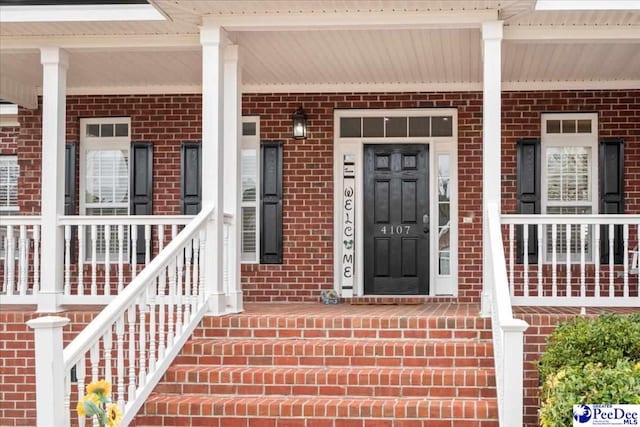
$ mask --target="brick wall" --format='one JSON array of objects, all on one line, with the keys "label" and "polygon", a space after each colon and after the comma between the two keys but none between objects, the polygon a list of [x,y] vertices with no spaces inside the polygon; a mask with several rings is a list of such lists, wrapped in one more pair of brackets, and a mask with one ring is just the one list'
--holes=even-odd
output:
[{"label": "brick wall", "polygon": [[[246,94],[243,99],[243,114],[261,116],[261,139],[284,139],[284,263],[280,265],[242,265],[243,285],[247,301],[316,301],[320,290],[332,288],[333,278],[333,111],[337,108],[412,108],[454,107],[458,109],[458,145],[460,178],[459,189],[459,217],[473,217],[473,224],[459,222],[459,288],[461,301],[479,300],[481,271],[482,94],[478,92],[458,93],[340,94]],[[640,90],[630,91],[578,91],[508,92],[503,94],[503,208],[505,212],[515,212],[515,145],[518,138],[540,136],[540,112],[599,112],[599,135],[621,137],[625,139],[625,190],[627,213],[640,213]],[[151,141],[154,145],[154,214],[179,214],[179,149],[182,141],[196,141],[201,139],[201,99],[199,95],[138,95],[134,96],[68,96],[67,141],[79,141],[79,119],[84,117],[131,116],[132,141]],[[20,109],[20,128],[3,128],[0,137],[0,154],[18,154],[20,167],[20,214],[39,214],[41,111]],[[309,137],[302,141],[290,140],[290,116],[302,104],[309,117]]]}]

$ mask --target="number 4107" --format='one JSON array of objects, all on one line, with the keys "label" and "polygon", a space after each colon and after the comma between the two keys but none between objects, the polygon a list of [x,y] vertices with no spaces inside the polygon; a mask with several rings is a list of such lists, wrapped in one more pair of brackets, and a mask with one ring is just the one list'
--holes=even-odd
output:
[{"label": "number 4107", "polygon": [[381,227],[380,232],[385,235],[389,234],[390,235],[396,235],[409,234],[410,230],[410,226],[409,225],[401,226],[403,225],[392,226],[394,225],[386,226],[386,225]]}]

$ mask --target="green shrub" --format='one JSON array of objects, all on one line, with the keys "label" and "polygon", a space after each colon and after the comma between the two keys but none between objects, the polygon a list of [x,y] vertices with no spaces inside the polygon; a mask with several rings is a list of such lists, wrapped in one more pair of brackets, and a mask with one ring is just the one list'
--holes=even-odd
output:
[{"label": "green shrub", "polygon": [[564,427],[572,425],[573,404],[640,404],[640,363],[633,364],[626,360],[621,360],[613,367],[597,364],[588,364],[584,366],[574,366],[561,369],[557,373],[549,375],[542,388],[540,418],[541,426],[546,427]]},{"label": "green shrub", "polygon": [[605,367],[615,367],[620,360],[640,361],[640,313],[627,316],[604,314],[597,318],[589,318],[579,317],[559,325],[547,340],[548,347],[538,364],[541,382],[545,382],[549,376],[567,367],[581,367],[591,363],[598,363]]}]

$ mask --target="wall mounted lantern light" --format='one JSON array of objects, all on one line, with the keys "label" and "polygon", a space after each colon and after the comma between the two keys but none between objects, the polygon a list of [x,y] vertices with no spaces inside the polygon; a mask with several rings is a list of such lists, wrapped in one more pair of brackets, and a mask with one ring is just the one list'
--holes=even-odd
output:
[{"label": "wall mounted lantern light", "polygon": [[301,105],[295,112],[292,117],[292,123],[293,131],[292,135],[294,139],[306,139],[307,135],[307,116]]}]

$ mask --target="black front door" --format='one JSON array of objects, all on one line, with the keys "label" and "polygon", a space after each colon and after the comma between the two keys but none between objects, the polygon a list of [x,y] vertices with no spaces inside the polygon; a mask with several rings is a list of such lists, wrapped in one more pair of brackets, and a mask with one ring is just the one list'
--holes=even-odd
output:
[{"label": "black front door", "polygon": [[428,175],[428,146],[421,144],[402,145],[398,144],[388,145],[364,145],[364,246],[365,294],[410,295],[427,294],[429,289],[429,198]]}]

